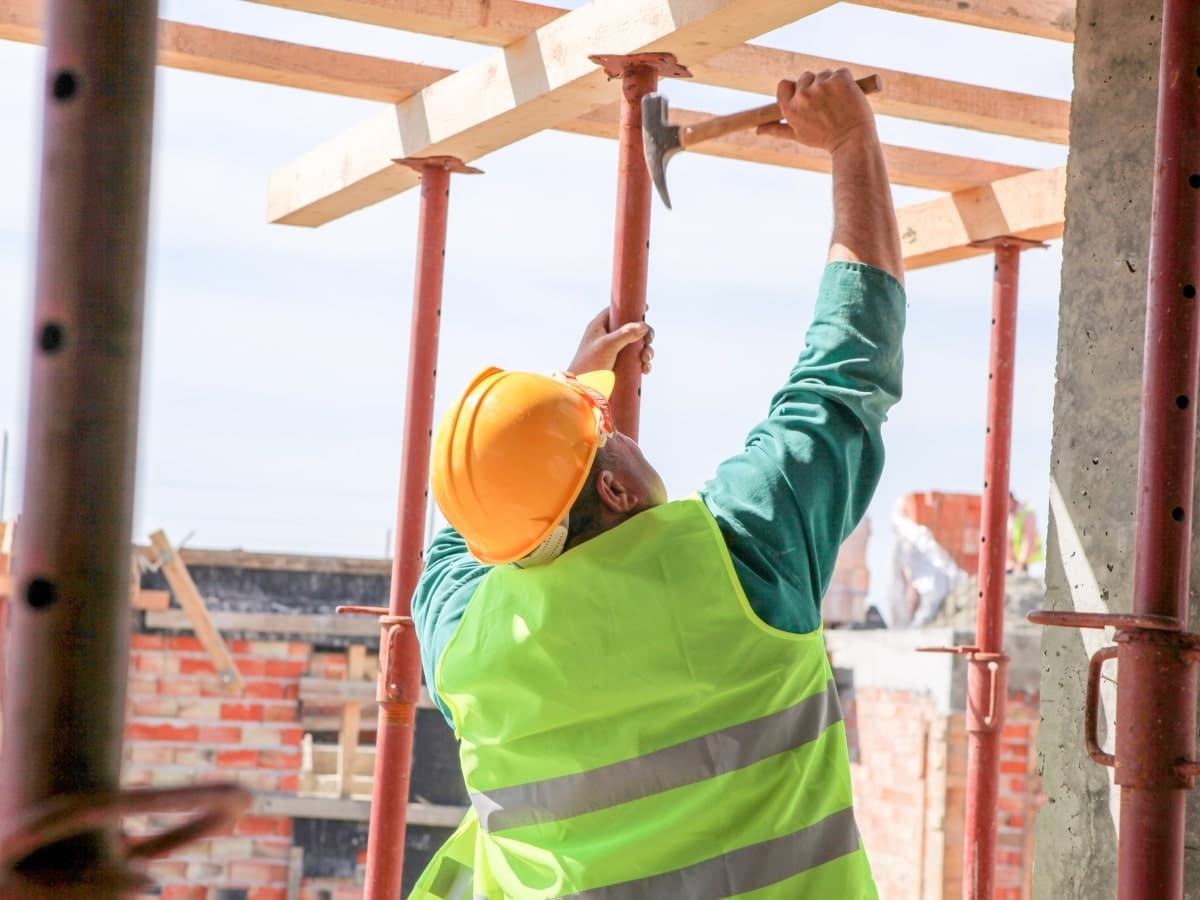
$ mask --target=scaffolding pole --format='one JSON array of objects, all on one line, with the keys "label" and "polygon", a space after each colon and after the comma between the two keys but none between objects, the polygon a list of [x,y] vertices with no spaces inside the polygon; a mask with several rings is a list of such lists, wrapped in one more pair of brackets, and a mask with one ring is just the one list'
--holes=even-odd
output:
[{"label": "scaffolding pole", "polygon": [[[645,319],[651,212],[651,179],[645,158],[642,134],[642,97],[656,90],[659,76],[690,77],[690,73],[676,62],[673,55],[665,53],[642,53],[630,55],[602,55],[590,57],[611,77],[622,80],[618,141],[618,169],[612,285],[609,320],[610,331],[632,322],[641,322]],[[639,429],[642,373],[641,344],[636,343],[621,350],[614,368],[616,382],[611,401],[615,428],[636,441]]]},{"label": "scaffolding pole", "polygon": [[395,900],[401,893],[416,706],[422,681],[419,648],[411,617],[411,599],[422,571],[445,253],[450,174],[479,172],[452,157],[395,160],[421,173],[421,191],[399,498],[388,609],[343,608],[338,612],[372,612],[380,614],[381,640],[379,655],[377,744],[369,828],[364,897],[368,900]]},{"label": "scaffolding pole", "polygon": [[[1038,611],[1029,618],[1042,625],[1116,628],[1115,647],[1099,651],[1089,663],[1085,740],[1091,758],[1114,769],[1121,791],[1116,895],[1122,900],[1179,900],[1183,897],[1184,808],[1200,766],[1195,760],[1197,688],[1194,667],[1200,660],[1200,635],[1188,633],[1197,387],[1200,374],[1200,319],[1196,296],[1200,278],[1200,59],[1200,5],[1190,0],[1165,0],[1163,9],[1140,442],[1133,608],[1131,615]],[[1103,661],[1116,657],[1118,664],[1115,754],[1101,751],[1097,732],[1099,683]]]},{"label": "scaffolding pole", "polygon": [[[119,790],[128,663],[129,577],[145,282],[157,21],[156,0],[51,0],[45,10],[46,34],[41,185],[21,530],[11,602],[0,783],[0,897],[111,898],[148,886],[139,864],[228,823],[249,804],[249,794],[234,784],[124,791]],[[197,816],[167,832],[139,840],[127,839],[118,828],[123,815],[200,810]]]}]

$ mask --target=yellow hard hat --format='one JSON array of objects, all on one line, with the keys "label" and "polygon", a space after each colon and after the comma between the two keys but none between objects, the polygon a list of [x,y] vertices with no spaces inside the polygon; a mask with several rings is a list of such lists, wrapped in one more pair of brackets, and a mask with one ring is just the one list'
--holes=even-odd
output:
[{"label": "yellow hard hat", "polygon": [[613,372],[603,371],[574,375],[559,373],[548,375],[492,368],[480,371],[443,416],[433,445],[431,475],[434,498],[449,523],[463,536],[472,555],[484,563],[498,565],[525,559],[555,537],[559,545],[549,555],[560,553],[567,532],[563,523],[585,483],[598,449],[613,430],[607,402],[614,385]]}]

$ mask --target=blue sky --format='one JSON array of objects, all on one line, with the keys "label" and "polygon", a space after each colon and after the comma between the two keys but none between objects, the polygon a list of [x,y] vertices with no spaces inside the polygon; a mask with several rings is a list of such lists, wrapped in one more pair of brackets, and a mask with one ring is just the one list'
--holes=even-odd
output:
[{"label": "blue sky", "polygon": [[[159,527],[194,546],[380,556],[395,517],[417,213],[415,190],[313,231],[265,223],[266,187],[270,172],[375,111],[376,104],[160,68],[158,80],[146,336],[135,539]],[[828,176],[685,155],[671,164],[672,213],[655,203],[649,291],[657,369],[645,384],[641,442],[675,497],[699,487],[760,416],[801,346],[827,246],[830,220]],[[452,186],[437,409],[483,364],[542,369],[565,367],[586,321],[606,304],[609,296],[617,148],[611,141],[547,132],[478,161],[486,175],[455,179]],[[913,490],[977,491],[981,485],[991,261],[978,259],[910,273],[905,396],[886,427],[889,462],[871,510],[873,596],[887,590],[891,510],[899,496]],[[759,39],[759,43],[1064,99],[1071,90],[1071,45],[841,5]],[[0,429],[10,434],[7,516],[19,505],[40,133],[41,48],[0,42],[0,159],[8,186],[0,196]],[[1013,467],[1013,486],[1042,512],[1046,507],[1061,253],[1058,244],[1022,256]],[[163,17],[315,45],[450,67],[469,65],[491,50],[232,1],[166,0]],[[890,142],[1038,167],[1064,163],[1067,148],[882,118],[880,132]],[[723,112],[762,102],[760,97],[670,81],[663,88],[675,105]],[[895,190],[898,206],[934,196],[914,189]]]}]

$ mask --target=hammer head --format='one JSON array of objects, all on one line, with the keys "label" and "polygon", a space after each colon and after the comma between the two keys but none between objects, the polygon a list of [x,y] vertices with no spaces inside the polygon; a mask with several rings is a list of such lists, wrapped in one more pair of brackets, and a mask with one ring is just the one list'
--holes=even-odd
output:
[{"label": "hammer head", "polygon": [[645,160],[654,184],[665,206],[670,210],[671,206],[665,178],[665,169],[671,157],[682,149],[679,136],[679,127],[668,125],[668,100],[657,93],[649,93],[642,97],[642,130]]}]

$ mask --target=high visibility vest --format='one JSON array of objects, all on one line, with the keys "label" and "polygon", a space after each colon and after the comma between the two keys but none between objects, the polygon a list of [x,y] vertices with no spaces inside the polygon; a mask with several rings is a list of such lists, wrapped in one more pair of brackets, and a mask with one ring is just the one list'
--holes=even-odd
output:
[{"label": "high visibility vest", "polygon": [[[1029,516],[1033,511],[1031,506],[1023,506],[1013,517],[1013,522],[1011,530],[1012,554],[1014,559],[1020,560],[1023,546],[1025,526]],[[1041,544],[1040,534],[1035,530],[1033,535],[1034,551],[1028,563],[1036,563],[1041,561],[1044,557]]]},{"label": "high visibility vest", "polygon": [[845,728],[821,632],[793,635],[765,625],[750,608],[715,520],[698,497],[649,510],[539,568],[499,567],[485,576],[436,667],[436,688],[452,714],[472,810],[419,880],[412,900],[546,898],[703,900],[709,898],[872,900],[878,896],[854,818]]}]

